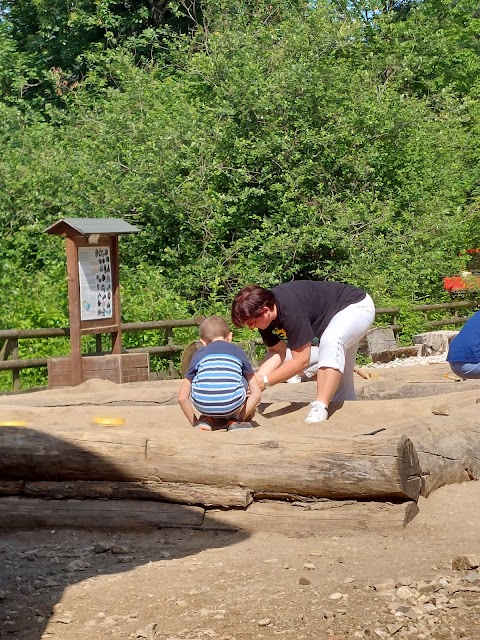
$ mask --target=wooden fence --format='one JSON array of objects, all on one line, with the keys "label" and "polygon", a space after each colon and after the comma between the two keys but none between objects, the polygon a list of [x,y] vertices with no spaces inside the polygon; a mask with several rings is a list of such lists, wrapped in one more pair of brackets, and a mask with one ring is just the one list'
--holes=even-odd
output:
[{"label": "wooden fence", "polygon": [[[8,370],[12,372],[12,384],[14,392],[21,389],[20,370],[30,368],[47,367],[47,358],[23,359],[19,357],[18,340],[34,340],[64,337],[69,337],[69,328],[52,328],[48,329],[15,330],[0,330],[0,371]],[[184,350],[185,345],[175,344],[173,331],[177,328],[193,327],[197,326],[203,318],[198,317],[189,319],[157,321],[121,324],[122,333],[134,332],[159,331],[164,333],[159,338],[159,346],[148,346],[136,348],[125,349],[126,352],[146,352],[155,357],[165,357],[168,361],[168,375],[172,378],[178,375],[175,364],[175,356]],[[463,315],[463,310],[470,309],[477,309],[480,305],[479,301],[470,300],[426,305],[413,305],[410,311],[424,314],[424,329],[428,330],[448,326],[458,326],[466,322],[470,316]],[[402,329],[398,317],[401,309],[394,307],[376,309],[376,323],[392,327],[398,343]],[[443,319],[429,320],[429,314],[440,311],[449,311],[449,316]],[[102,354],[102,335],[95,335],[95,355]]]},{"label": "wooden fence", "polygon": [[[8,370],[12,371],[12,384],[14,392],[21,389],[20,369],[47,367],[47,358],[19,359],[19,340],[34,340],[69,337],[70,333],[68,328],[57,328],[18,330],[14,329],[0,330],[0,343],[3,342],[0,352],[0,371]],[[132,353],[138,352],[145,353],[158,357],[165,357],[169,362],[168,366],[169,376],[173,378],[176,374],[175,361],[175,355],[183,351],[185,345],[174,344],[174,332],[175,328],[196,327],[201,322],[202,316],[189,319],[156,321],[133,323],[121,323],[122,334],[130,332],[160,331],[163,335],[159,335],[159,346],[146,346],[135,348],[124,349],[125,352]],[[98,355],[105,353],[102,349],[102,334],[95,334],[95,351],[88,355]]]},{"label": "wooden fence", "polygon": [[[424,320],[423,324],[426,330],[432,330],[447,326],[458,326],[463,324],[469,319],[470,315],[459,315],[459,310],[470,309],[478,309],[480,306],[480,301],[474,300],[466,300],[462,301],[441,303],[426,305],[414,305],[410,308],[412,312],[424,314]],[[398,323],[398,316],[401,309],[394,307],[388,308],[376,308],[375,318],[377,322],[385,316],[389,316],[390,322],[386,324],[392,328],[398,345],[400,336],[403,327]],[[429,319],[430,314],[442,310],[451,312],[448,318],[433,320]]]}]

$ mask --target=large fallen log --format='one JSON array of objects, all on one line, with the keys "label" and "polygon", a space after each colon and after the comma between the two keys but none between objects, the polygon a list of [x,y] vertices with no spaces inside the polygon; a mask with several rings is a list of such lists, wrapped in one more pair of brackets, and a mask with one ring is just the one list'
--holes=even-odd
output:
[{"label": "large fallen log", "polygon": [[422,482],[421,495],[426,497],[434,490],[444,485],[480,479],[480,404],[474,404],[459,410],[453,410],[450,415],[435,415],[419,420],[414,423],[406,423],[394,429],[398,431],[403,429],[412,434],[422,470]]},{"label": "large fallen log", "polygon": [[280,493],[336,499],[417,499],[420,491],[421,473],[417,455],[411,441],[405,436],[345,439],[323,438],[318,432],[285,434],[274,438],[261,429],[248,432],[204,434],[188,432],[180,435],[162,431],[162,439],[143,438],[133,432],[106,432],[100,437],[97,431],[78,431],[46,432],[30,429],[1,428],[0,433],[0,480],[69,481],[75,480],[128,482],[182,483],[216,487],[238,487],[264,495]]},{"label": "large fallen log", "polygon": [[[229,507],[246,507],[252,500],[250,492],[245,489],[234,487],[219,487],[185,483],[150,482],[138,483],[132,482],[92,481],[77,480],[73,481],[53,482],[52,481],[24,482],[21,487],[14,491],[10,488],[9,495],[24,495],[30,497],[48,497],[60,499],[70,498],[79,499],[150,500],[164,502],[173,502],[183,504],[201,504],[206,506]],[[3,494],[7,494],[7,487],[3,487]],[[0,495],[2,492],[2,486],[0,482]]]},{"label": "large fallen log", "polygon": [[107,530],[187,527],[196,529],[288,532],[290,535],[310,533],[327,530],[382,530],[404,527],[418,512],[417,503],[410,501],[399,504],[372,502],[363,503],[351,501],[335,503],[330,502],[311,505],[298,505],[282,502],[254,503],[245,510],[235,509],[224,511],[182,505],[136,500],[70,500],[15,497],[2,497],[0,501],[0,529],[67,528],[107,529]]},{"label": "large fallen log", "polygon": [[204,511],[202,507],[134,500],[109,501],[97,500],[56,500],[15,497],[0,497],[0,529],[64,528],[133,529],[137,528],[182,527],[200,527],[204,519]]},{"label": "large fallen log", "polygon": [[210,510],[206,511],[203,529],[233,528],[248,531],[284,532],[294,536],[297,531],[303,536],[306,532],[315,532],[329,530],[373,530],[380,531],[404,528],[419,512],[416,502],[409,501],[398,504],[374,502],[331,502],[308,509],[293,505],[287,502],[254,502],[246,511],[232,510],[226,511]]}]

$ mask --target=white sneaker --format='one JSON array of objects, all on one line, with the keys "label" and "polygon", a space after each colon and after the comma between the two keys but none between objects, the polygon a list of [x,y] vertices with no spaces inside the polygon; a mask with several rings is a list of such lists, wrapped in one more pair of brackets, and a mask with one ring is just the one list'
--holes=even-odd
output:
[{"label": "white sneaker", "polygon": [[304,423],[316,423],[328,420],[328,411],[324,404],[318,401],[311,402],[311,408],[309,413],[305,419],[304,418]]},{"label": "white sneaker", "polygon": [[286,380],[287,383],[294,383],[292,384],[301,383],[302,381],[302,379],[301,375],[297,374]]}]

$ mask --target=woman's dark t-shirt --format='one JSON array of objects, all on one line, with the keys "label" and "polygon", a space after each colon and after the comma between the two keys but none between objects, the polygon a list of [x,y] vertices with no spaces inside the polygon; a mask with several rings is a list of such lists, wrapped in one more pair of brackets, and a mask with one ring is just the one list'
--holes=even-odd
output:
[{"label": "woman's dark t-shirt", "polygon": [[280,339],[286,340],[290,349],[296,349],[312,341],[315,337],[320,338],[333,316],[351,304],[359,302],[365,298],[367,292],[353,286],[337,282],[321,281],[299,280],[279,285],[271,289],[275,299],[277,311],[277,318],[264,330],[258,330],[266,346],[271,347],[278,343]]}]

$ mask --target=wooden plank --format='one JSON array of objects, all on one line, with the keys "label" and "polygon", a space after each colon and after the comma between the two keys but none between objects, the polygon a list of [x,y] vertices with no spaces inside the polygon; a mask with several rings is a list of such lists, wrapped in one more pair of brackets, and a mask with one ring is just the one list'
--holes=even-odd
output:
[{"label": "wooden plank", "polygon": [[[26,482],[0,482],[0,494],[2,494],[2,484],[6,486],[5,493],[11,484],[9,494],[23,494],[30,497],[47,497],[63,499],[69,498],[112,499],[133,499],[158,501],[221,507],[246,507],[252,500],[250,492],[245,489],[234,487],[216,487],[183,483],[150,482],[140,483],[127,482],[87,481],[78,480],[70,482],[54,482],[50,481]],[[20,490],[13,490],[15,485],[19,485]]]},{"label": "wooden plank", "polygon": [[0,529],[63,528],[112,529],[128,529],[168,527],[199,527],[203,522],[205,510],[201,507],[147,501],[119,500],[53,500],[37,498],[13,497],[1,497],[0,502],[0,512],[3,516],[0,520]]},{"label": "wooden plank", "polygon": [[345,530],[366,530],[379,531],[404,528],[418,513],[416,502],[408,501],[400,504],[380,503],[381,502],[330,503],[322,508],[307,509],[284,502],[255,502],[244,511],[232,510],[227,511],[207,510],[202,529],[216,529],[221,528],[246,531],[283,532],[295,535],[295,531],[304,536],[307,531],[313,534],[320,531]]},{"label": "wooden plank", "polygon": [[102,370],[108,371],[110,370],[119,371],[120,365],[119,357],[116,355],[104,355],[100,356],[83,357],[84,369],[87,372],[104,371]]},{"label": "wooden plank", "polygon": [[[131,354],[110,354],[94,356],[83,356],[83,381],[95,378],[105,379],[116,383],[144,381],[149,379],[149,357],[146,352]],[[70,358],[48,358],[49,383],[52,388],[71,384],[72,374],[72,362]]]},{"label": "wooden plank", "polygon": [[147,367],[149,361],[148,354],[144,353],[134,353],[130,354],[121,354],[122,366],[126,368],[129,367]]}]

